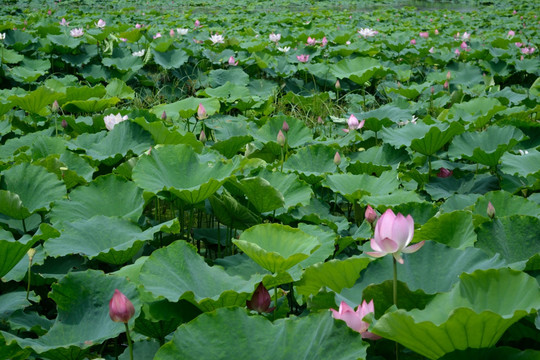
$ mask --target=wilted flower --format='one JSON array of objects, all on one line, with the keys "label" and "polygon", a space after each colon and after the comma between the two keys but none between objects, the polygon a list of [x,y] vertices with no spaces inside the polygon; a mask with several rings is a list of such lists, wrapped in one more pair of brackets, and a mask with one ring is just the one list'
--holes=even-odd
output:
[{"label": "wilted flower", "polygon": [[308,45],[315,45],[316,43],[316,39],[314,38],[308,37],[307,42]]},{"label": "wilted flower", "polygon": [[361,36],[366,37],[371,37],[376,35],[379,32],[369,28],[361,28],[358,32]]},{"label": "wilted flower", "polygon": [[75,28],[70,31],[70,35],[73,37],[79,37],[83,36],[84,32],[82,28]]},{"label": "wilted flower", "polygon": [[427,39],[429,37],[429,33],[427,32],[420,32],[419,35],[421,38]]},{"label": "wilted flower", "polygon": [[211,35],[210,39],[214,45],[218,43],[224,43],[224,39],[223,35],[217,33],[213,35]]},{"label": "wilted flower", "polygon": [[391,253],[397,261],[402,264],[404,262],[401,256],[401,252],[406,253],[412,253],[417,251],[424,245],[425,241],[420,242],[410,246],[408,246],[412,239],[414,234],[414,221],[411,215],[404,217],[400,212],[396,216],[392,210],[388,209],[380,218],[375,226],[374,237],[370,242],[371,248],[375,251],[371,252],[365,252],[369,255],[375,257],[381,257]]},{"label": "wilted flower", "polygon": [[286,47],[281,48],[283,47],[278,47],[277,49],[282,52],[284,53],[288,52],[291,48],[288,46],[284,46]]},{"label": "wilted flower", "polygon": [[141,49],[143,50],[137,51],[132,53],[132,56],[136,57],[140,57],[144,56],[145,52],[145,49]]},{"label": "wilted flower", "polygon": [[189,29],[185,28],[177,28],[177,33],[180,35],[186,35],[188,33]]},{"label": "wilted flower", "polygon": [[199,103],[197,110],[197,116],[199,120],[205,119],[208,116],[206,111],[205,108],[202,103]]},{"label": "wilted flower", "polygon": [[232,56],[231,56],[228,61],[228,64],[231,66],[236,66],[238,65],[238,61],[235,61],[234,57]]},{"label": "wilted flower", "polygon": [[114,294],[109,303],[109,314],[111,319],[116,322],[121,322],[126,323],[132,318],[135,313],[134,307],[131,301],[121,292],[116,288]]},{"label": "wilted flower", "polygon": [[367,331],[369,327],[369,323],[362,320],[366,315],[370,313],[374,313],[374,304],[372,299],[368,304],[365,300],[358,306],[356,312],[345,302],[343,300],[341,303],[338,311],[331,309],[333,317],[336,319],[345,321],[348,327],[355,331],[359,332],[361,334],[362,338],[366,338],[374,340],[380,339],[380,337]]},{"label": "wilted flower", "polygon": [[62,26],[67,26],[69,25],[69,21],[68,23],[65,18],[63,18],[61,19],[63,20],[58,23]]},{"label": "wilted flower", "polygon": [[275,42],[279,42],[281,38],[281,34],[278,33],[278,34],[271,33],[269,36],[270,41]]},{"label": "wilted flower", "polygon": [[128,116],[127,115],[123,116],[119,113],[115,115],[111,114],[104,117],[104,122],[106,127],[109,131],[113,129],[115,125],[123,121],[128,120]]},{"label": "wilted flower", "polygon": [[438,174],[437,172],[437,177],[442,178],[446,178],[452,176],[453,172],[452,170],[449,170],[443,167],[442,166],[439,170]]},{"label": "wilted flower", "polygon": [[487,208],[487,214],[492,220],[495,216],[495,209],[491,202],[489,202]]},{"label": "wilted flower", "polygon": [[279,130],[277,137],[277,140],[276,140],[279,145],[283,147],[285,144],[286,140],[284,135],[282,131],[283,130]]},{"label": "wilted flower", "polygon": [[309,56],[311,55],[307,54],[300,54],[302,55],[297,55],[296,58],[297,58],[299,62],[305,63],[309,61]]},{"label": "wilted flower", "polygon": [[271,301],[271,297],[268,291],[264,286],[262,282],[260,282],[251,299],[252,300],[246,300],[246,305],[248,309],[256,311],[260,313],[264,312],[268,313],[274,311],[275,307],[270,308]]},{"label": "wilted flower", "polygon": [[338,166],[341,164],[341,157],[339,153],[340,152],[336,152],[334,158],[334,163],[337,167]]},{"label": "wilted flower", "polygon": [[376,220],[378,216],[374,209],[369,205],[368,205],[365,211],[365,218],[367,222],[371,224]]},{"label": "wilted flower", "polygon": [[106,23],[103,19],[99,19],[97,23],[95,23],[96,27],[103,29],[106,25]]}]

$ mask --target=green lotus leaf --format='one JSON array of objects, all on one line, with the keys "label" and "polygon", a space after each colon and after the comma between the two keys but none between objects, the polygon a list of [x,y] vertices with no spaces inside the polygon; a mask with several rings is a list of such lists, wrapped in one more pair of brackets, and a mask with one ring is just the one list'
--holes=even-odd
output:
[{"label": "green lotus leaf", "polygon": [[357,152],[349,155],[350,163],[347,167],[347,172],[354,174],[371,174],[376,173],[378,177],[385,171],[396,167],[401,163],[410,159],[406,151],[402,150],[397,150],[388,144],[384,144],[383,146],[375,146],[363,151]]},{"label": "green lotus leaf", "polygon": [[365,119],[365,128],[377,132],[383,128],[400,122],[410,121],[412,117],[413,113],[410,109],[406,108],[401,108],[393,104],[386,104],[374,110],[368,111],[364,113],[354,115],[361,119]]},{"label": "green lotus leaf", "polygon": [[358,175],[348,174],[336,174],[328,175],[323,182],[323,186],[330,188],[333,191],[341,194],[351,202],[361,199],[364,195],[384,195],[397,191],[400,184],[395,171],[386,171],[379,177],[372,176],[365,174]]},{"label": "green lotus leaf", "polygon": [[67,48],[72,49],[76,49],[81,43],[81,39],[70,36],[67,34],[57,34],[59,35],[47,34],[47,39],[51,41],[54,44],[58,46]]},{"label": "green lotus leaf", "polygon": [[252,141],[254,139],[250,136],[246,135],[244,136],[234,136],[229,138],[225,140],[221,140],[216,142],[212,145],[212,148],[218,151],[226,157],[230,159],[231,158],[244,148],[244,146]]},{"label": "green lotus leaf", "polygon": [[22,61],[21,66],[13,67],[8,74],[17,81],[25,83],[36,81],[39,77],[47,73],[51,66],[51,62],[47,59],[38,59],[34,60],[26,58]]},{"label": "green lotus leaf", "polygon": [[458,360],[465,359],[488,360],[536,360],[540,358],[540,351],[530,350],[532,349],[524,350],[507,347],[494,347],[490,348],[459,350],[447,354],[439,360]]},{"label": "green lotus leaf", "polygon": [[259,213],[262,213],[271,211],[281,207],[284,205],[284,197],[279,190],[275,189],[268,181],[260,177],[243,178],[238,183],[240,189]]},{"label": "green lotus leaf", "polygon": [[83,67],[80,72],[85,79],[91,83],[97,83],[101,81],[107,81],[110,79],[110,75],[111,71],[107,68],[100,65],[94,64],[92,65]]},{"label": "green lotus leaf", "polygon": [[115,96],[111,98],[106,98],[102,99],[92,98],[84,100],[75,100],[66,102],[62,107],[65,111],[78,114],[79,113],[93,113],[100,112],[104,110],[117,104],[121,100]]},{"label": "green lotus leaf", "polygon": [[68,223],[64,221],[62,232],[59,237],[48,240],[44,245],[45,252],[52,257],[58,257],[76,253],[92,259],[94,258],[107,263],[119,265],[128,262],[139,250],[145,241],[152,240],[155,233],[163,229],[171,227],[176,220],[172,220],[166,223],[160,224],[146,230],[142,231],[139,226],[125,219],[99,215],[86,219],[81,219]]},{"label": "green lotus leaf", "polygon": [[[40,336],[46,333],[50,328],[54,322],[54,321],[48,319],[44,316],[39,315],[37,312],[25,312],[22,310],[18,310],[8,317],[8,322],[12,330],[20,330],[33,332]],[[24,292],[24,298],[26,295]]]},{"label": "green lotus leaf", "polygon": [[2,334],[8,343],[15,342],[23,348],[31,348],[37,353],[47,357],[52,352],[55,358],[78,359],[84,358],[85,349],[101,343],[107,339],[114,338],[125,331],[124,323],[110,321],[108,304],[116,289],[120,290],[133,304],[135,308],[135,314],[129,322],[129,327],[133,326],[134,321],[139,315],[141,305],[136,287],[124,278],[104,274],[100,271],[89,270],[82,272],[72,272],[63,277],[58,283],[53,285],[53,289],[49,296],[57,305],[58,315],[51,329],[44,335],[36,339],[30,338],[23,338],[3,331]]},{"label": "green lotus leaf", "polygon": [[217,98],[221,101],[229,103],[233,103],[239,100],[249,100],[251,97],[249,90],[246,86],[234,84],[229,82],[218,87],[214,88],[208,88],[202,91],[201,94],[211,97]]},{"label": "green lotus leaf", "polygon": [[373,207],[396,207],[401,204],[408,203],[422,203],[425,201],[418,193],[414,191],[410,191],[402,189],[398,189],[388,194],[382,194],[364,195],[362,198],[362,204],[369,204]]},{"label": "green lotus leaf", "polygon": [[455,118],[455,120],[460,119],[474,124],[476,128],[480,128],[486,125],[493,117],[497,113],[506,108],[497,99],[491,98],[475,98],[467,102],[458,103],[453,105],[449,112],[449,116]]},{"label": "green lotus leaf", "polygon": [[432,125],[427,133],[421,138],[416,138],[411,141],[411,147],[413,150],[425,155],[433,155],[439,150],[455,136],[465,131],[464,127],[459,122],[452,122],[454,123]]},{"label": "green lotus leaf", "polygon": [[17,194],[23,206],[27,209],[29,213],[33,213],[37,211],[48,210],[52,202],[62,198],[66,193],[66,187],[55,175],[48,172],[42,167],[26,163],[22,163],[3,171],[3,181],[7,190],[10,194],[6,193],[2,193],[2,198],[10,200],[10,210],[20,209],[14,215],[25,216],[25,211],[17,205],[18,201],[13,195]]},{"label": "green lotus leaf", "polygon": [[451,78],[450,83],[456,84],[463,85],[470,88],[484,81],[481,68],[477,66],[470,63],[458,62],[453,62],[447,66],[447,70],[451,71]]},{"label": "green lotus leaf", "polygon": [[206,264],[203,258],[197,254],[196,250],[184,241],[179,240],[166,247],[154,251],[142,266],[139,275],[139,283],[155,297],[164,297],[173,303],[183,299],[191,302],[204,311],[211,311],[219,307],[234,306],[245,306],[245,301],[250,297],[256,286],[262,280],[263,274],[255,275],[247,281],[239,276],[230,276],[220,267],[212,267]]},{"label": "green lotus leaf", "polygon": [[203,105],[209,117],[219,111],[220,107],[220,103],[218,99],[214,98],[200,98],[190,97],[179,101],[168,104],[163,104],[153,107],[150,111],[158,117],[162,115],[163,111],[173,120],[179,119],[180,117],[187,118],[197,113],[197,111],[199,104]]},{"label": "green lotus leaf", "polygon": [[432,218],[419,229],[415,231],[414,238],[415,241],[432,240],[454,248],[462,249],[473,246],[476,241],[477,237],[474,230],[472,213],[465,211],[451,211]]},{"label": "green lotus leaf", "polygon": [[319,242],[322,245],[316,249],[309,257],[299,263],[299,267],[306,268],[312,265],[325,261],[333,255],[335,251],[335,246],[337,238],[335,231],[328,227],[323,225],[313,225],[302,223],[298,224],[298,228],[307,234],[316,237]]},{"label": "green lotus leaf", "polygon": [[177,49],[163,52],[152,50],[153,58],[156,63],[166,69],[180,68],[189,58],[189,55],[184,51],[180,49]]},{"label": "green lotus leaf", "polygon": [[12,342],[10,345],[6,344],[5,339],[0,334],[0,352],[6,359],[15,360],[27,360],[29,357],[32,351],[28,349],[24,350],[16,343]]},{"label": "green lotus leaf", "polygon": [[135,72],[139,70],[143,67],[143,60],[139,57],[134,56],[130,53],[127,53],[120,51],[117,52],[117,47],[114,52],[112,57],[103,58],[102,63],[107,67],[115,68],[122,72],[131,71]]},{"label": "green lotus leaf", "polygon": [[133,121],[141,126],[145,130],[151,134],[156,144],[185,144],[189,145],[198,152],[202,152],[203,145],[195,136],[193,133],[189,132],[185,134],[182,134],[174,128],[167,127],[164,123],[159,121],[147,123],[142,117],[136,117]]},{"label": "green lotus leaf", "polygon": [[0,319],[7,320],[12,314],[18,310],[22,310],[31,305],[31,302],[39,301],[39,297],[32,292],[29,294],[29,298],[26,297],[26,291],[13,291],[0,295]]},{"label": "green lotus leaf", "polygon": [[526,215],[536,217],[540,216],[540,205],[523,197],[513,195],[505,191],[494,191],[486,193],[483,197],[478,198],[478,199],[474,205],[473,213],[486,217],[488,217],[487,210],[488,203],[491,202],[495,209],[497,217],[502,217],[516,215]]},{"label": "green lotus leaf", "polygon": [[18,194],[5,190],[0,190],[0,213],[8,216],[11,218],[21,220],[28,218],[32,213],[24,206],[20,197]]},{"label": "green lotus leaf", "polygon": [[12,268],[16,266],[21,259],[25,256],[27,252],[39,239],[38,237],[32,237],[28,235],[25,235],[21,238],[17,240],[13,238],[13,236],[10,232],[0,229],[0,277],[2,277],[8,273]]},{"label": "green lotus leaf", "polygon": [[111,97],[116,97],[122,99],[134,99],[135,95],[134,90],[130,87],[123,81],[114,77],[109,83],[106,87],[106,92],[107,96]]},{"label": "green lotus leaf", "polygon": [[20,54],[17,52],[10,49],[3,48],[3,55],[2,62],[8,64],[15,64],[20,62],[24,59],[24,55]]},{"label": "green lotus leaf", "polygon": [[475,246],[491,254],[500,254],[508,263],[525,262],[540,252],[540,244],[538,241],[538,233],[540,230],[540,219],[536,216],[531,216],[513,215],[506,217],[497,217],[490,221],[482,223],[478,231],[478,240]]},{"label": "green lotus leaf", "polygon": [[[520,319],[540,307],[540,288],[535,279],[523,273],[505,268],[501,269],[478,270],[471,274],[461,274],[459,283],[449,292],[437,295],[424,309],[407,311],[394,309],[381,317],[369,331],[397,342],[418,353],[431,359],[437,359],[448,353],[469,348],[482,348],[493,347],[508,328]],[[521,294],[517,298],[514,294]]]},{"label": "green lotus leaf", "polygon": [[[159,360],[169,360],[181,358],[187,360],[194,359],[211,358],[217,360],[237,358],[269,360],[280,358],[303,359],[329,359],[352,360],[366,359],[367,344],[362,341],[359,334],[348,330],[345,324],[334,320],[329,312],[323,312],[296,319],[290,318],[271,322],[260,316],[249,316],[244,309],[232,308],[234,309],[220,309],[216,312],[204,314],[187,324],[180,326],[173,336],[172,340],[160,348],[154,359]],[[210,345],[208,341],[203,339],[214,338]],[[227,331],[223,332],[224,327]]]},{"label": "green lotus leaf", "polygon": [[264,268],[274,273],[287,270],[307,258],[321,245],[317,238],[307,234],[301,230],[278,224],[261,224],[253,227],[243,232],[238,240],[232,240],[236,245],[259,265]]},{"label": "green lotus leaf", "polygon": [[439,209],[440,213],[446,213],[458,210],[464,210],[474,205],[477,199],[482,196],[479,194],[470,194],[466,195],[460,194],[456,194],[451,196],[443,203]]},{"label": "green lotus leaf", "polygon": [[230,194],[224,190],[220,196],[214,195],[209,198],[209,201],[212,207],[213,213],[220,223],[235,229],[244,230],[261,222],[261,218],[254,212],[240,203]]},{"label": "green lotus leaf", "polygon": [[301,279],[296,285],[296,291],[300,294],[306,296],[317,294],[321,288],[326,287],[338,293],[344,288],[352,287],[360,276],[361,271],[367,267],[371,259],[363,257],[357,257],[353,256],[343,260],[334,259],[327,262],[323,262],[307,267]]},{"label": "green lotus leaf", "polygon": [[224,85],[228,82],[232,83],[237,85],[244,86],[248,85],[250,79],[248,74],[244,72],[241,67],[234,67],[236,68],[222,69],[213,70],[208,74],[210,87],[216,87]]},{"label": "green lotus leaf", "polygon": [[142,195],[143,191],[138,188],[136,184],[121,177],[110,174],[99,177],[93,181],[86,187],[77,187],[70,193],[69,200],[62,200],[55,202],[50,214],[51,222],[56,225],[57,224],[91,218],[98,215],[110,217],[116,216],[129,220],[136,223],[143,212],[144,200]]},{"label": "green lotus leaf", "polygon": [[284,202],[284,208],[288,209],[294,206],[301,205],[307,205],[313,195],[313,191],[310,186],[300,180],[297,174],[291,173],[286,174],[277,171],[273,172],[265,170],[258,174],[261,177],[266,180],[276,189],[283,194]]},{"label": "green lotus leaf", "polygon": [[362,85],[373,77],[382,77],[391,71],[382,65],[380,61],[372,58],[365,58],[359,57],[354,59],[344,59],[330,66],[330,72],[336,77],[341,79],[346,78],[358,84]]},{"label": "green lotus leaf", "polygon": [[50,114],[50,109],[47,107],[50,105],[61,96],[60,94],[51,90],[44,86],[42,86],[37,89],[23,96],[13,96],[9,98],[13,105],[17,106],[22,109],[28,112],[45,116],[46,115]]},{"label": "green lotus leaf", "polygon": [[518,174],[518,175],[526,177],[530,175],[538,175],[539,171],[538,166],[539,161],[540,163],[540,151],[530,150],[527,154],[521,155],[514,155],[509,153],[505,153],[501,158],[501,171],[507,174],[513,175]]},{"label": "green lotus leaf", "polygon": [[145,190],[155,194],[164,190],[169,191],[183,200],[190,204],[195,204],[206,199],[216,192],[235,169],[235,163],[231,161],[223,161],[213,154],[199,155],[190,146],[182,145],[169,145],[152,150],[151,154],[140,158],[133,171],[133,178],[136,184]]},{"label": "green lotus leaf", "polygon": [[499,183],[497,178],[488,174],[482,174],[478,175],[472,174],[468,174],[458,179],[453,176],[448,178],[434,178],[430,179],[430,183],[425,184],[425,191],[434,199],[448,198],[456,194],[483,194],[487,192],[495,190],[499,188]]},{"label": "green lotus leaf", "polygon": [[294,148],[304,146],[312,140],[313,138],[311,130],[305,126],[304,122],[293,117],[281,116],[276,116],[267,121],[258,131],[252,134],[255,139],[264,143],[273,142],[277,144],[277,137],[278,133],[282,128],[284,120],[289,124],[289,130],[286,134],[287,145],[291,148]]},{"label": "green lotus leaf", "polygon": [[327,225],[335,231],[343,231],[349,228],[350,224],[345,216],[336,216],[331,214],[329,205],[320,201],[318,198],[311,198],[309,203],[288,211],[287,214],[282,214],[279,218],[286,223],[298,221],[308,222],[310,223]]},{"label": "green lotus leaf", "polygon": [[93,98],[103,98],[107,95],[107,91],[105,87],[101,84],[93,87],[85,86],[70,86],[66,87],[64,91],[65,95],[59,102],[60,106],[67,102],[77,100],[85,100]]},{"label": "green lotus leaf", "polygon": [[315,144],[304,147],[300,149],[286,160],[283,165],[283,169],[292,172],[296,172],[306,176],[308,181],[311,183],[317,182],[319,177],[320,177],[327,173],[334,173],[338,169],[334,162],[335,150],[328,146],[319,144]]},{"label": "green lotus leaf", "polygon": [[460,135],[455,138],[449,148],[448,153],[449,157],[455,159],[463,158],[492,167],[496,166],[504,152],[510,149],[522,139],[524,135],[519,129],[511,126],[500,127],[496,126],[492,126],[482,132],[467,132]]}]

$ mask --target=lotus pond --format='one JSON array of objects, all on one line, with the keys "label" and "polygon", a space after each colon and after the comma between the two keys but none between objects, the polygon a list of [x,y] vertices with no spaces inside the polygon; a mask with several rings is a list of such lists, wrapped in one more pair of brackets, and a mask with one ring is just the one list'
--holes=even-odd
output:
[{"label": "lotus pond", "polygon": [[534,0],[507,1],[441,2],[256,1],[13,1],[4,1],[0,15],[0,359],[446,359],[540,359],[540,109],[539,6]]}]

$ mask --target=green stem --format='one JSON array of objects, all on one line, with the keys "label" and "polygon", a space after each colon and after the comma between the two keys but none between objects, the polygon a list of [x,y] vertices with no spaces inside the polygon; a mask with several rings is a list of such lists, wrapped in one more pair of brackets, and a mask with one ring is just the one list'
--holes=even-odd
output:
[{"label": "green stem", "polygon": [[284,156],[284,149],[282,145],[281,150],[281,172],[283,172]]},{"label": "green stem", "polygon": [[132,341],[131,339],[129,330],[128,325],[127,323],[124,323],[126,331],[126,334],[128,342],[129,349],[130,355],[130,360],[133,360],[133,346]]},{"label": "green stem", "polygon": [[219,222],[219,220],[217,224],[218,228],[217,227],[218,240],[217,244],[218,250],[218,258],[221,258],[221,227]]},{"label": "green stem", "polygon": [[27,289],[26,300],[30,299],[29,298],[29,295],[31,283],[31,272],[32,260],[29,260],[28,273]]},{"label": "green stem", "polygon": [[27,231],[25,221],[25,219],[22,219],[23,230],[25,234]]},{"label": "green stem", "polygon": [[431,176],[432,166],[431,162],[431,158],[428,154],[428,183],[429,181]]},{"label": "green stem", "polygon": [[273,315],[275,321],[276,318],[276,315],[278,307],[278,301],[277,284],[274,288],[274,300],[275,304],[274,305],[275,307]]},{"label": "green stem", "polygon": [[[393,256],[393,302],[396,307],[397,307],[397,262],[395,258]],[[399,352],[399,347],[398,342],[395,342],[395,354],[396,360],[398,360]]]}]

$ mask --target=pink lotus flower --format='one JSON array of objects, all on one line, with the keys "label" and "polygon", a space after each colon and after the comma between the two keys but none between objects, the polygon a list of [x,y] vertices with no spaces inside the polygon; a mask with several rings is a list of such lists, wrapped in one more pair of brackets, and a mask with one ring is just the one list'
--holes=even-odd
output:
[{"label": "pink lotus flower", "polygon": [[454,52],[457,56],[460,56],[460,52],[461,53],[459,49],[460,48],[456,48]]},{"label": "pink lotus flower", "polygon": [[61,19],[63,20],[58,23],[62,26],[67,26],[69,25],[69,21],[68,23],[65,18],[63,18]]},{"label": "pink lotus flower", "polygon": [[366,315],[370,313],[374,313],[374,304],[372,299],[368,304],[365,300],[358,306],[355,312],[346,302],[342,301],[338,311],[331,309],[333,317],[336,319],[345,321],[348,327],[355,331],[359,332],[361,334],[362,338],[366,338],[374,340],[380,339],[380,337],[367,331],[370,324],[362,320]]},{"label": "pink lotus flower", "polygon": [[172,28],[169,33],[170,37],[174,37],[175,36],[175,32]]},{"label": "pink lotus flower", "polygon": [[529,47],[523,47],[521,50],[522,53],[525,54],[532,54],[535,50],[536,49],[532,47],[528,48]]},{"label": "pink lotus flower", "polygon": [[463,41],[460,46],[462,48],[460,49],[466,50],[468,47],[467,43],[464,41]]},{"label": "pink lotus flower", "polygon": [[432,47],[429,49],[429,53],[433,54],[434,52],[434,47]]},{"label": "pink lotus flower", "polygon": [[400,253],[414,253],[424,245],[425,241],[420,242],[410,246],[408,246],[412,239],[414,234],[414,221],[411,215],[404,217],[400,212],[396,216],[392,210],[388,209],[380,218],[376,225],[374,233],[374,238],[369,241],[373,252],[365,252],[369,255],[375,257],[381,257],[391,253],[400,264],[404,262]]},{"label": "pink lotus flower", "polygon": [[200,21],[197,19],[194,23],[194,28],[196,29],[200,27],[201,27]]},{"label": "pink lotus flower", "polygon": [[153,36],[153,39],[161,38],[162,36],[160,32],[157,32],[159,33],[155,33],[157,34]]},{"label": "pink lotus flower", "polygon": [[452,176],[453,173],[454,172],[443,167],[441,169],[440,167],[438,174],[437,172],[437,177],[442,178],[446,178]]},{"label": "pink lotus flower", "polygon": [[323,47],[327,45],[328,41],[326,37],[322,37],[324,38],[321,40],[321,46]]},{"label": "pink lotus flower", "polygon": [[415,39],[411,39],[410,42],[411,45],[415,45],[416,44],[416,40]]},{"label": "pink lotus flower", "polygon": [[358,120],[354,115],[355,114],[351,114],[348,120],[347,119],[348,129],[344,129],[342,130],[348,133],[351,130],[357,130],[361,129],[364,126],[365,120],[364,118],[360,123]]},{"label": "pink lotus flower", "polygon": [[434,32],[437,36],[439,33],[438,28],[437,30],[436,28]]},{"label": "pink lotus flower", "polygon": [[139,29],[140,27],[141,29],[142,25],[137,23],[135,26],[135,28]]},{"label": "pink lotus flower", "polygon": [[281,34],[277,34],[271,33],[269,36],[270,41],[275,42],[279,42],[281,38]]},{"label": "pink lotus flower", "polygon": [[315,38],[308,37],[307,42],[307,44],[312,46],[316,44],[316,42],[317,42]]},{"label": "pink lotus flower", "polygon": [[246,301],[246,305],[248,309],[256,311],[260,313],[264,312],[268,313],[274,311],[275,307],[270,308],[271,301],[271,297],[268,291],[264,286],[261,281],[258,286],[253,295],[251,299]]},{"label": "pink lotus flower", "polygon": [[197,111],[197,116],[199,120],[201,120],[207,118],[207,113],[205,109],[205,108],[202,103],[199,103]]},{"label": "pink lotus flower", "polygon": [[519,48],[523,46],[523,44],[519,42],[515,42],[515,46]]},{"label": "pink lotus flower", "polygon": [[126,323],[132,318],[135,313],[134,307],[131,301],[121,292],[116,288],[114,294],[109,303],[109,314],[111,319],[116,322],[121,322]]},{"label": "pink lotus flower", "polygon": [[75,28],[70,31],[70,35],[73,37],[80,37],[84,35],[84,33],[83,28]]},{"label": "pink lotus flower", "polygon": [[429,37],[429,33],[427,32],[420,32],[419,35],[421,38],[427,39]]},{"label": "pink lotus flower", "polygon": [[97,23],[95,24],[96,26],[97,27],[101,29],[105,28],[106,24],[106,23],[103,19],[99,19]]},{"label": "pink lotus flower", "polygon": [[233,56],[231,56],[228,60],[228,64],[231,66],[236,66],[238,65],[238,61],[235,61],[235,60]]},{"label": "pink lotus flower", "polygon": [[508,33],[507,38],[511,39],[512,38],[515,36],[515,32],[512,30],[511,29]]},{"label": "pink lotus flower", "polygon": [[296,56],[299,62],[306,63],[309,61],[309,56],[311,55],[307,54],[301,54]]}]

